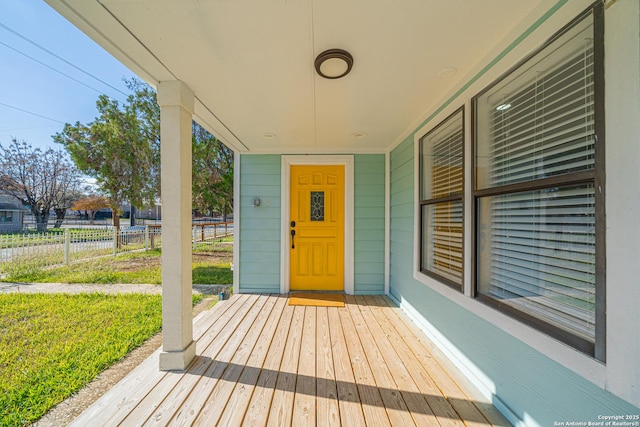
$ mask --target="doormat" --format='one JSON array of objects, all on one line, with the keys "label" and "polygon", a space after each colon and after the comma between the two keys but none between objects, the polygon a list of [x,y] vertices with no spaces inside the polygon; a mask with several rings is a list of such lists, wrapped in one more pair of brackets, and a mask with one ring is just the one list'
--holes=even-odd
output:
[{"label": "doormat", "polygon": [[290,295],[288,305],[299,306],[335,307],[344,307],[344,295],[340,294],[305,293],[295,293]]}]

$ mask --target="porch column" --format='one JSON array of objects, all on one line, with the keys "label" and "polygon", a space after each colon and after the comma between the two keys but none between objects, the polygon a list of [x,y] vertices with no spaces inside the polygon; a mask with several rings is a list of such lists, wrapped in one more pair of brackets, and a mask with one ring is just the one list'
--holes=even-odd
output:
[{"label": "porch column", "polygon": [[194,109],[194,94],[182,81],[164,81],[158,85],[157,101],[161,108],[161,166],[162,232],[163,241],[162,250],[162,306],[163,328],[163,350],[160,355],[159,364],[160,370],[184,370],[195,356],[195,344],[193,340],[192,315],[192,251],[191,247],[192,207],[192,139],[192,116]]}]

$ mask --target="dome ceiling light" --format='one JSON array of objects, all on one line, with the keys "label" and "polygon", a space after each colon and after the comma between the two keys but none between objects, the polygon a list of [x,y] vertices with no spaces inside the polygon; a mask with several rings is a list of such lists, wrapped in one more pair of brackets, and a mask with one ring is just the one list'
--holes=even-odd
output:
[{"label": "dome ceiling light", "polygon": [[316,58],[314,63],[317,73],[321,76],[328,79],[337,79],[343,77],[349,73],[353,65],[353,56],[348,52],[341,49],[329,49],[319,54]]}]

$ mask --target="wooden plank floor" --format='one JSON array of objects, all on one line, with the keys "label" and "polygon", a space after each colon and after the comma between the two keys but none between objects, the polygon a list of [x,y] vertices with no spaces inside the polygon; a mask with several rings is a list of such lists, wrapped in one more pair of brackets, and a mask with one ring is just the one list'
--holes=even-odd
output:
[{"label": "wooden plank floor", "polygon": [[197,341],[197,357],[185,373],[157,371],[159,350],[155,353],[74,421],[75,426],[193,425],[202,426],[340,426],[470,426],[509,425],[496,409],[467,384],[448,362],[443,360],[426,337],[412,325],[388,298],[377,296],[347,296],[345,308],[287,306],[287,296],[243,294],[218,304],[194,320],[194,336]]}]

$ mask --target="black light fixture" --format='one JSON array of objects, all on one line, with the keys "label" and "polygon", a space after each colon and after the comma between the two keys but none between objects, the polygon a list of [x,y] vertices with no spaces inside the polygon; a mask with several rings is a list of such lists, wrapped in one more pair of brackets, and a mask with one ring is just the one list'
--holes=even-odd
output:
[{"label": "black light fixture", "polygon": [[328,79],[337,79],[343,77],[349,73],[353,65],[353,56],[348,52],[341,49],[329,49],[319,54],[314,61],[316,72],[321,76]]}]

